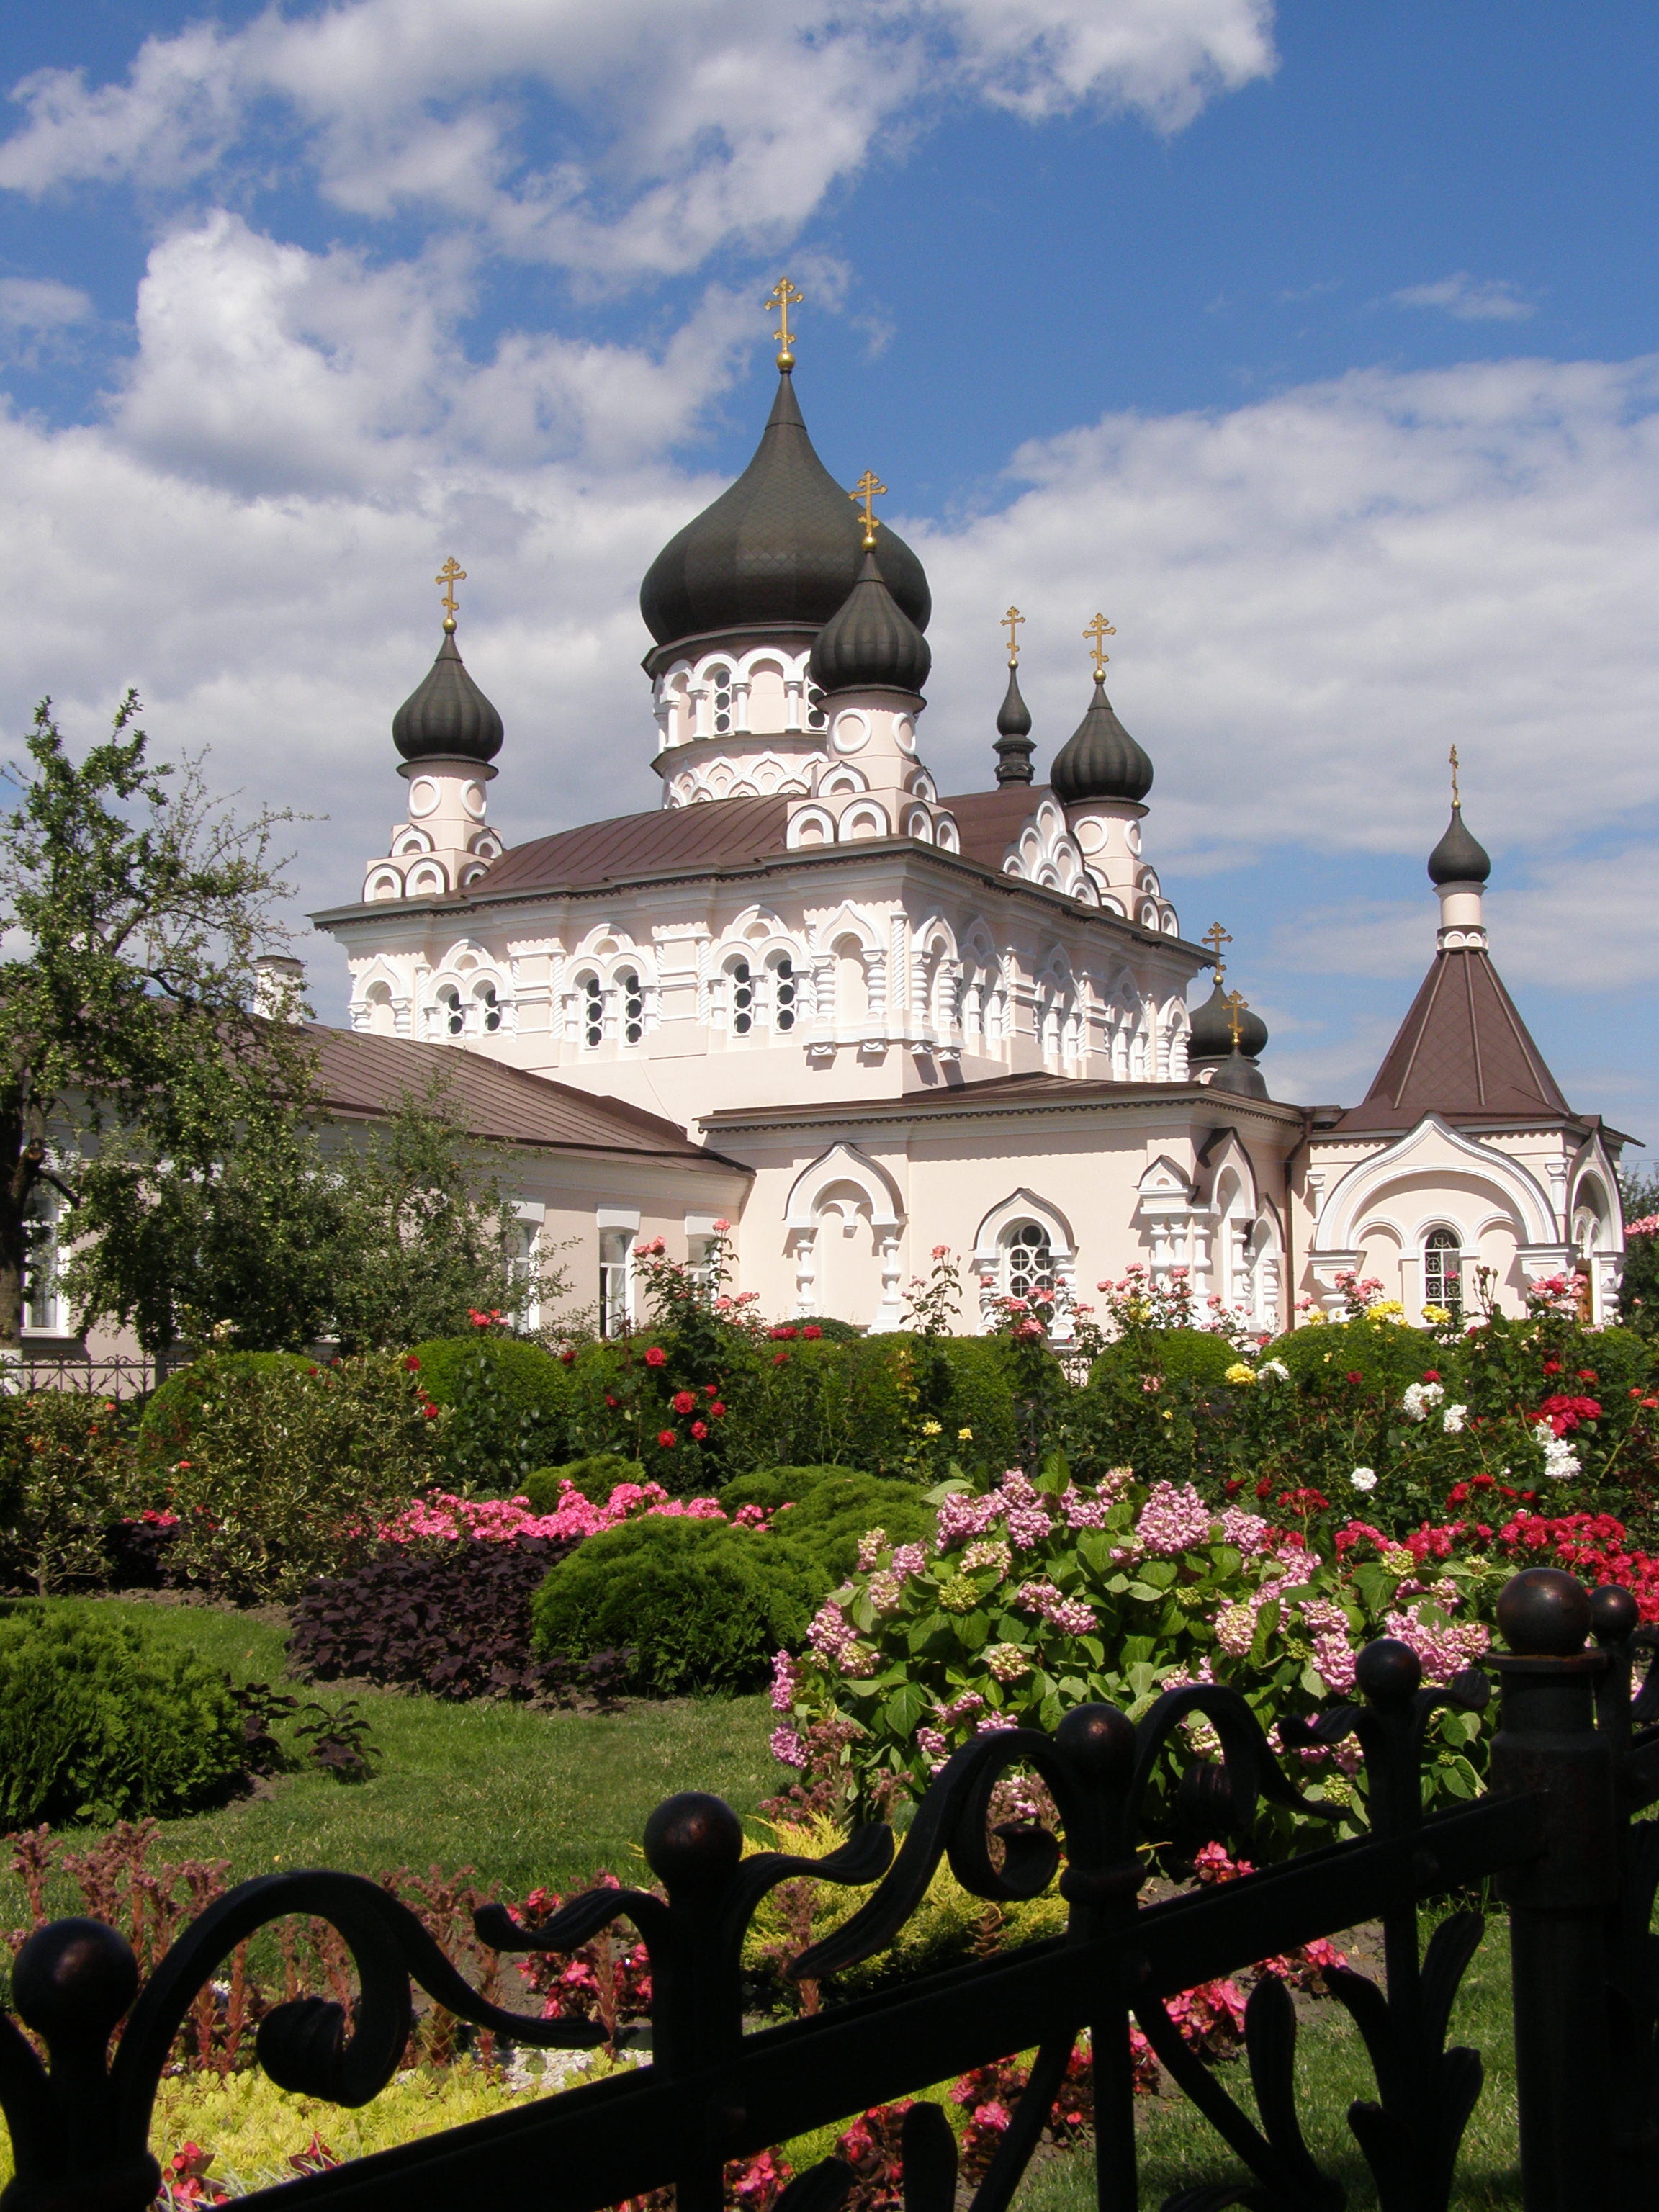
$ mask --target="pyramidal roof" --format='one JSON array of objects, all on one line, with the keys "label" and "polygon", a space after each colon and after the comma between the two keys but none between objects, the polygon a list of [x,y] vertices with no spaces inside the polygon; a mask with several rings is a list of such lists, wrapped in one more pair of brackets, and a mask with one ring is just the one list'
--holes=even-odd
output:
[{"label": "pyramidal roof", "polygon": [[1409,1129],[1431,1112],[1452,1122],[1573,1118],[1570,1108],[1484,948],[1467,946],[1440,949],[1362,1104],[1348,1111],[1336,1126],[1343,1133]]}]

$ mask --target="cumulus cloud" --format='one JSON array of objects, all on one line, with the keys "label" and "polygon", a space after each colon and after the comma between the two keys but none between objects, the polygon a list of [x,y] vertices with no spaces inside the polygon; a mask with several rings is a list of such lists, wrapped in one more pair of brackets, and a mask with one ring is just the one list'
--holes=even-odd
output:
[{"label": "cumulus cloud", "polygon": [[[836,182],[859,172],[875,145],[935,114],[953,96],[980,99],[1039,118],[1088,103],[1138,112],[1161,131],[1181,128],[1211,99],[1273,69],[1268,0],[854,0],[850,6],[810,0],[616,0],[599,9],[579,0],[473,0],[461,37],[446,0],[360,0],[313,15],[289,17],[274,7],[235,32],[207,25],[147,40],[124,82],[91,86],[82,71],[43,70],[13,88],[25,120],[0,149],[0,185],[37,196],[71,183],[129,179],[160,195],[239,173],[264,180],[271,158],[270,115],[286,119],[283,159],[337,205],[376,218],[413,205],[477,228],[497,250],[560,264],[600,282],[694,269],[720,245],[773,246],[794,233]],[[534,106],[538,95],[555,104],[554,129]],[[541,158],[541,138],[556,140],[557,159]]]},{"label": "cumulus cloud", "polygon": [[0,333],[51,332],[91,319],[94,310],[86,293],[56,280],[0,276]]},{"label": "cumulus cloud", "polygon": [[1536,309],[1515,284],[1502,279],[1476,280],[1465,270],[1441,280],[1398,290],[1390,296],[1395,306],[1441,309],[1461,321],[1514,321],[1529,319]]}]

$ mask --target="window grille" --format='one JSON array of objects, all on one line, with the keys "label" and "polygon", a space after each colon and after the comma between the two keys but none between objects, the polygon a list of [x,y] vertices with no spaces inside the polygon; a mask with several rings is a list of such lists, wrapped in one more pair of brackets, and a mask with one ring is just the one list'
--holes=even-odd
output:
[{"label": "window grille", "polygon": [[487,1033],[499,1032],[501,1023],[501,1012],[494,985],[483,985],[475,994],[483,1011],[483,1027]]},{"label": "window grille", "polygon": [[710,681],[714,688],[714,727],[716,733],[727,733],[732,726],[731,713],[732,696],[730,689],[731,672],[723,666],[711,671]]},{"label": "window grille", "polygon": [[623,1033],[627,1044],[641,1043],[643,1033],[644,999],[643,992],[638,975],[629,971],[622,974],[617,980],[623,997]]},{"label": "window grille", "polygon": [[1027,1222],[1014,1228],[1005,1238],[1005,1285],[1006,1295],[1027,1298],[1052,1296],[1054,1285],[1052,1251],[1047,1234],[1037,1224]]},{"label": "window grille", "polygon": [[589,1048],[595,1048],[602,1043],[604,1036],[604,1010],[602,989],[598,977],[594,975],[586,979],[583,988],[585,992],[584,1027],[585,1042]]},{"label": "window grille", "polygon": [[794,1027],[797,989],[792,960],[787,955],[777,957],[772,963],[774,1000],[774,1025],[779,1031],[787,1032]]},{"label": "window grille", "polygon": [[599,1234],[599,1312],[600,1335],[607,1339],[627,1334],[629,1323],[629,1232],[623,1230],[604,1230]]},{"label": "window grille", "polygon": [[1442,1306],[1455,1315],[1461,1312],[1462,1297],[1460,1239],[1450,1230],[1438,1229],[1428,1235],[1424,1251],[1424,1303]]},{"label": "window grille", "polygon": [[444,1011],[441,1018],[449,1034],[457,1036],[462,1033],[465,1024],[465,1016],[461,1006],[459,992],[453,985],[442,987],[437,995],[438,1004]]},{"label": "window grille", "polygon": [[739,961],[730,969],[731,1012],[731,1026],[733,1033],[739,1036],[748,1035],[752,1029],[754,1015],[754,985],[751,972],[746,962]]},{"label": "window grille", "polygon": [[37,1182],[30,1194],[25,1211],[24,1227],[26,1257],[26,1321],[28,1327],[47,1332],[59,1327],[58,1285],[58,1194],[50,1185]]}]

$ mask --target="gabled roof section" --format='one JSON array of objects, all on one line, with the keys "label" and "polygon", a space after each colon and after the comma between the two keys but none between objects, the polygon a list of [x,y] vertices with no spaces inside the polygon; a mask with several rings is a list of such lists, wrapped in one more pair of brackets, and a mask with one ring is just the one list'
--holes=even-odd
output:
[{"label": "gabled roof section", "polygon": [[470,1132],[477,1136],[527,1147],[653,1157],[677,1162],[694,1159],[732,1166],[691,1141],[677,1124],[620,1101],[594,1095],[454,1047],[364,1034],[310,1024],[309,1035],[319,1049],[318,1089],[331,1112],[349,1118],[377,1118],[397,1112],[405,1093],[423,1096],[434,1074],[441,1074]]},{"label": "gabled roof section", "polygon": [[991,790],[941,798],[939,805],[957,820],[963,856],[996,872],[1000,870],[1011,848],[1016,844],[1025,824],[1033,818],[1043,799],[1055,797],[1049,785],[1008,781]]},{"label": "gabled roof section", "polygon": [[1347,1112],[1334,1127],[1345,1133],[1409,1128],[1431,1112],[1453,1123],[1576,1119],[1484,949],[1462,947],[1439,951],[1363,1103]]},{"label": "gabled roof section", "polygon": [[784,853],[789,800],[781,797],[726,799],[629,815],[560,832],[509,849],[476,888],[489,894],[592,888],[666,871],[740,866]]}]

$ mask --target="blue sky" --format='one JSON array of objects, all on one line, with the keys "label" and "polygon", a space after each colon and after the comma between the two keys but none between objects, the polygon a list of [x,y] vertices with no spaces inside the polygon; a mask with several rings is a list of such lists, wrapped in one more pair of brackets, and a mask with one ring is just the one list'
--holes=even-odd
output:
[{"label": "blue sky", "polygon": [[[1099,605],[1116,620],[1113,699],[1158,767],[1147,844],[1192,935],[1218,914],[1235,933],[1235,975],[1274,1026],[1269,1063],[1279,1096],[1352,1099],[1362,1091],[1433,945],[1423,858],[1444,823],[1446,746],[1459,742],[1470,822],[1495,854],[1494,951],[1573,1103],[1659,1141],[1659,1055],[1640,1006],[1655,963],[1659,481],[1653,131],[1659,15],[1638,5],[1262,6],[1255,0],[681,0],[351,1],[330,11],[62,5],[11,28],[0,282],[0,503],[13,553],[4,706],[15,728],[46,689],[87,736],[124,684],[139,683],[162,750],[209,743],[219,782],[326,816],[297,832],[305,904],[348,896],[398,809],[386,722],[434,645],[432,569],[452,544],[470,572],[462,641],[509,731],[491,808],[508,839],[655,799],[635,586],[656,545],[745,460],[770,395],[770,329],[758,302],[781,266],[804,287],[798,389],[825,463],[848,481],[872,463],[934,580],[936,670],[924,747],[947,790],[985,781],[999,684],[995,615],[1017,599],[1041,760],[1067,735],[1088,696],[1082,624]],[[319,1007],[338,1012],[343,967],[310,944]]]}]

